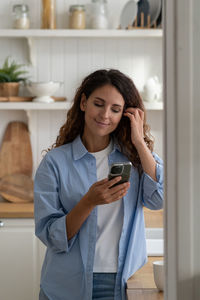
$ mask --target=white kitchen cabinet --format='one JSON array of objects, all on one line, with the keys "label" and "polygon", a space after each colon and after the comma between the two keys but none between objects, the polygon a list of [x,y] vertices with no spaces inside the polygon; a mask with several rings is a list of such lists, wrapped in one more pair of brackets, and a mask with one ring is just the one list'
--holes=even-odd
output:
[{"label": "white kitchen cabinet", "polygon": [[1,241],[0,256],[0,299],[5,300],[38,300],[40,272],[45,250],[45,246],[35,237],[34,230],[34,219],[0,219],[0,241]]},{"label": "white kitchen cabinet", "polygon": [[[0,276],[0,299],[5,300],[38,300],[40,276],[41,269],[44,258],[46,248],[34,234],[34,219],[0,219],[0,236],[1,246],[0,265],[1,269]],[[148,255],[154,256],[163,255],[163,234],[162,229],[146,229],[147,247]],[[158,243],[155,251],[155,242]]]}]

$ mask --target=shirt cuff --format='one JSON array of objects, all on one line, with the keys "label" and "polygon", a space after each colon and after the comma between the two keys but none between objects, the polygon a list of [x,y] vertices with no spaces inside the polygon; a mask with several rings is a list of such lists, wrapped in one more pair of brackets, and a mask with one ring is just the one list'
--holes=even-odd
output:
[{"label": "shirt cuff", "polygon": [[153,180],[148,174],[144,172],[144,176],[143,189],[145,194],[149,197],[151,197],[155,191],[162,187],[163,179],[163,166],[158,163],[156,163],[156,177],[157,181]]},{"label": "shirt cuff", "polygon": [[68,241],[67,233],[66,228],[66,215],[64,216],[59,218],[52,223],[49,229],[49,237],[52,242],[53,242],[52,244],[54,245],[56,252],[69,252],[73,245],[76,239],[76,237],[77,235],[74,236]]}]

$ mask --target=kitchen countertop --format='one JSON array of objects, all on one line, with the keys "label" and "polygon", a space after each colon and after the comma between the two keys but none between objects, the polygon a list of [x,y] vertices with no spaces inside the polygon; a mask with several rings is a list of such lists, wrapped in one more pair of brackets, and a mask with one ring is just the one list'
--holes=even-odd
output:
[{"label": "kitchen countertop", "polygon": [[153,272],[153,267],[152,262],[155,261],[159,260],[163,260],[163,257],[157,257],[153,256],[155,257],[148,257],[148,262],[131,277],[128,279],[127,284],[127,294],[128,300],[163,300],[164,298],[163,292],[161,292],[157,289],[154,281]]},{"label": "kitchen countertop", "polygon": [[4,202],[0,202],[0,218],[33,218],[34,216],[34,207],[33,202],[31,203],[16,203]]}]

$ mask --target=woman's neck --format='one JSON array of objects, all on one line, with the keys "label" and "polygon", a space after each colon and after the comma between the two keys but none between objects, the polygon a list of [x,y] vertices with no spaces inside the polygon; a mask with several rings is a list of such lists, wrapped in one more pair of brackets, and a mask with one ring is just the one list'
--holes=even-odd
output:
[{"label": "woman's neck", "polygon": [[104,149],[108,146],[110,141],[110,137],[109,136],[101,137],[97,137],[94,139],[90,139],[87,135],[87,138],[83,133],[82,140],[82,141],[84,145],[88,151],[89,152],[98,152]]}]

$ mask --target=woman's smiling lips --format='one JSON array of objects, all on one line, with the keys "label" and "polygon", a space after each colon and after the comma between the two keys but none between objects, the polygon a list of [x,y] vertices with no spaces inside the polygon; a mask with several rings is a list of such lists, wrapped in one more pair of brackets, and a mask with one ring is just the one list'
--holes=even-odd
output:
[{"label": "woman's smiling lips", "polygon": [[105,123],[95,120],[96,123],[100,126],[107,127],[105,126],[111,125],[109,123]]}]

